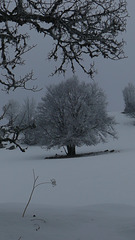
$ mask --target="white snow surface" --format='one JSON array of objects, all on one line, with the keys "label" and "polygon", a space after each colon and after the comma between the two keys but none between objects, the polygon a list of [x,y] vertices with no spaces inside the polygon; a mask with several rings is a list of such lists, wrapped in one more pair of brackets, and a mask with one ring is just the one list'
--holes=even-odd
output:
[{"label": "white snow surface", "polygon": [[[20,152],[19,149],[13,150],[0,149],[0,240],[100,240],[135,240],[135,144],[135,129],[134,120],[121,113],[113,113],[117,123],[116,128],[118,132],[118,139],[108,139],[107,143],[89,147],[85,146],[77,149],[78,153],[108,150],[114,149],[116,152],[93,156],[59,159],[45,159],[45,157],[64,153],[64,151],[55,149],[48,151],[40,147],[29,147],[25,153]],[[37,177],[39,176],[38,182],[43,182],[55,178],[57,183],[56,187],[52,187],[50,184],[42,185],[36,188],[31,201],[24,218],[21,217],[32,188],[33,182],[33,168]]]}]

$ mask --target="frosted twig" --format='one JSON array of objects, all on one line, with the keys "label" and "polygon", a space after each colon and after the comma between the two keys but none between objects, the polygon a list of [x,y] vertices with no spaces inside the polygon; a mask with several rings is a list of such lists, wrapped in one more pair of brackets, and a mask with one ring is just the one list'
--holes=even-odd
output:
[{"label": "frosted twig", "polygon": [[40,176],[36,176],[35,173],[34,168],[33,171],[33,177],[34,181],[33,179],[33,184],[31,192],[27,203],[25,207],[22,215],[23,218],[29,205],[31,201],[35,188],[36,188],[41,185],[46,184],[52,184],[52,186],[56,186],[56,180],[54,179],[52,179],[49,181],[38,183],[37,182],[37,181],[39,177]]}]

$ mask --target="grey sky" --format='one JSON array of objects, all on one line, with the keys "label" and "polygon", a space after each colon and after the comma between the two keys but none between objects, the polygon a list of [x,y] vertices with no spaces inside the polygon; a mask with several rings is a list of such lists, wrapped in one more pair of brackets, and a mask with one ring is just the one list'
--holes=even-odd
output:
[{"label": "grey sky", "polygon": [[[135,84],[135,60],[134,62],[135,54],[135,0],[128,0],[128,9],[130,17],[128,20],[127,31],[123,36],[124,40],[126,41],[125,50],[125,54],[129,57],[120,61],[105,60],[101,57],[94,60],[98,73],[95,77],[95,81],[97,81],[100,86],[105,92],[107,97],[108,105],[108,111],[123,111],[124,107],[122,92],[125,86],[127,86],[128,82],[131,82]],[[55,66],[52,62],[48,62],[47,58],[47,54],[52,45],[49,38],[45,39],[40,36],[36,34],[32,33],[32,42],[38,44],[37,47],[27,54],[25,58],[26,60],[26,66],[22,68],[18,69],[18,75],[22,74],[33,69],[34,75],[38,80],[33,83],[39,87],[43,87],[43,90],[34,94],[31,92],[23,90],[16,90],[16,92],[12,92],[8,94],[1,92],[1,98],[0,106],[3,106],[9,99],[13,98],[20,102],[24,100],[28,96],[33,96],[38,102],[43,95],[45,91],[45,87],[50,84],[57,83],[64,79],[63,75],[56,75],[50,78],[49,75],[53,70]],[[76,75],[78,76],[79,80],[83,80],[88,82],[92,80],[77,67]],[[72,73],[70,68],[66,74],[65,79],[72,77]],[[86,58],[83,60],[87,62]]]}]

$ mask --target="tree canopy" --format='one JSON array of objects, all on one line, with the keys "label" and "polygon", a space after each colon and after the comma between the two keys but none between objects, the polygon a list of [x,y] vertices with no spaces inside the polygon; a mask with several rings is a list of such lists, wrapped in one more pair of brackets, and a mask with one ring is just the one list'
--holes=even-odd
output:
[{"label": "tree canopy", "polygon": [[77,78],[73,77],[65,82],[61,82],[60,84],[53,86],[48,87],[46,95],[42,99],[38,106],[38,110],[37,117],[38,115],[37,125],[40,126],[40,139],[42,139],[42,144],[46,145],[49,148],[57,146],[58,147],[66,146],[68,155],[75,155],[75,147],[85,145],[95,145],[101,141],[105,141],[108,135],[115,137],[115,132],[113,127],[115,122],[113,118],[108,116],[106,108],[107,104],[106,102],[106,98],[103,91],[100,89],[96,83],[87,84],[84,82],[79,82]]}]

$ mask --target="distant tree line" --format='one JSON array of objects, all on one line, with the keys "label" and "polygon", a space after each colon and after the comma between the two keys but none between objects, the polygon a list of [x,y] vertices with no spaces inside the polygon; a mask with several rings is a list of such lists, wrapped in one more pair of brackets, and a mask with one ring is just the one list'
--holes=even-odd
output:
[{"label": "distant tree line", "polygon": [[89,145],[95,145],[101,141],[105,142],[108,135],[115,137],[116,133],[114,129],[115,122],[114,119],[107,114],[107,104],[105,95],[102,89],[101,90],[95,82],[87,84],[84,82],[79,82],[78,77],[73,77],[56,85],[50,86],[47,89],[45,96],[41,98],[41,102],[39,102],[37,106],[33,99],[26,99],[21,107],[16,101],[11,100],[4,106],[5,116],[7,120],[7,124],[12,130],[18,127],[24,129],[20,134],[20,138],[21,142],[30,145],[37,144],[44,145],[48,148],[56,147],[64,147],[67,154],[72,156],[76,154],[76,146]]},{"label": "distant tree line", "polygon": [[124,88],[123,92],[123,96],[125,105],[124,109],[124,113],[134,116],[135,116],[135,88],[134,84],[130,83],[128,83],[128,85]]}]

